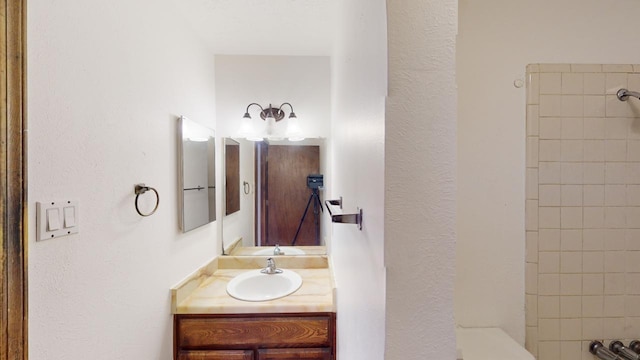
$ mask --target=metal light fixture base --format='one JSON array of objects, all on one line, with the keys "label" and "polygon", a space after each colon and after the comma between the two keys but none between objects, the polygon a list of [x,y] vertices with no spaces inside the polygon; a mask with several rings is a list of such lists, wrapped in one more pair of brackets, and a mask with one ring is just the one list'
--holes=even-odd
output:
[{"label": "metal light fixture base", "polygon": [[272,114],[276,122],[282,120],[285,116],[285,112],[279,108],[270,106],[269,107],[264,109],[260,112],[260,116],[262,120],[266,120],[268,114]]}]

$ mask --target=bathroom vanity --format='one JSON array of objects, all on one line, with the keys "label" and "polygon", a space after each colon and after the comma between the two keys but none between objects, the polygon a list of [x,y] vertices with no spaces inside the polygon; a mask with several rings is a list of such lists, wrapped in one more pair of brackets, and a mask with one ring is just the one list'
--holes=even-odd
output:
[{"label": "bathroom vanity", "polygon": [[200,269],[172,289],[172,302],[174,318],[174,359],[183,360],[287,360],[291,359],[332,360],[336,359],[336,330],[335,287],[326,256],[282,256],[274,257],[278,267],[295,272],[301,276],[302,284],[298,290],[287,296],[269,301],[244,301],[233,298],[226,291],[227,284],[238,275],[265,267],[267,256],[223,256],[215,259],[209,264]]}]

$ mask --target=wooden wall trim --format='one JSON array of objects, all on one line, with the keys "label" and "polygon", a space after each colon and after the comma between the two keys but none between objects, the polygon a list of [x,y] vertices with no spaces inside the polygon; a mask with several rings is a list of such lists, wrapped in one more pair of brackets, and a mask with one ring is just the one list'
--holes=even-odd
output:
[{"label": "wooden wall trim", "polygon": [[26,112],[26,0],[0,0],[0,22],[2,26],[0,33],[1,54],[0,59],[0,95],[2,107],[0,114],[0,168],[2,176],[0,178],[0,227],[1,235],[0,258],[1,266],[0,275],[2,291],[0,303],[0,360],[11,359],[28,359],[27,298],[27,209]]}]

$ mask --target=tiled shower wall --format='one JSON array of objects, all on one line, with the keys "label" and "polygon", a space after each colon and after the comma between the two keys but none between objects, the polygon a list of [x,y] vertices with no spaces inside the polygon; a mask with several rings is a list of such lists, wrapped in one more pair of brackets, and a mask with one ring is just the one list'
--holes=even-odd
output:
[{"label": "tiled shower wall", "polygon": [[640,338],[640,100],[632,98],[625,102],[618,101],[615,94],[621,87],[640,92],[640,65],[535,64],[527,66],[526,244],[526,348],[540,360],[562,360],[595,359],[587,350],[589,342],[595,339],[604,340],[606,346],[611,339],[627,340]]}]

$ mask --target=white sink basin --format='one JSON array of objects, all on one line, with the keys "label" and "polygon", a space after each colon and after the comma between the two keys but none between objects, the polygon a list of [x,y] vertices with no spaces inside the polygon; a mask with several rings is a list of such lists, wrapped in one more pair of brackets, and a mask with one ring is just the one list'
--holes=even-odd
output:
[{"label": "white sink basin", "polygon": [[[280,246],[280,250],[285,253],[281,255],[305,255],[305,252],[299,248],[287,246]],[[257,256],[266,255],[270,255],[270,256],[274,255],[274,248],[276,247],[267,247],[259,249],[255,253],[254,251],[254,255],[259,255]]]},{"label": "white sink basin", "polygon": [[245,272],[233,278],[227,285],[227,293],[234,298],[245,301],[266,301],[281,298],[291,294],[300,288],[302,281],[300,275],[293,271],[287,270],[282,270],[282,273],[272,274],[265,274],[259,269]]}]

